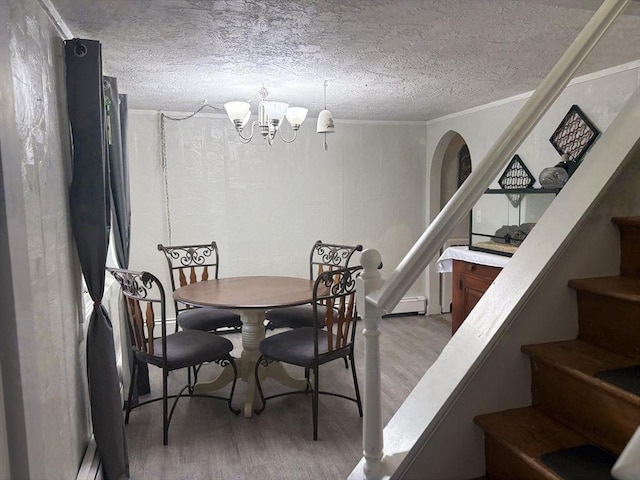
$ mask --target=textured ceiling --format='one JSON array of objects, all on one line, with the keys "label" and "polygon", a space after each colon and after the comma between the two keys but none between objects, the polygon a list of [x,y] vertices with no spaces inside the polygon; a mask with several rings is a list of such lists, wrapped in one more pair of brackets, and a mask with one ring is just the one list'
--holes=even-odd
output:
[{"label": "textured ceiling", "polygon": [[[193,111],[205,101],[217,107],[230,100],[254,100],[263,84],[270,92],[270,99],[307,107],[312,118],[323,108],[323,81],[328,79],[327,104],[336,119],[427,120],[535,89],[598,8],[599,0],[350,0],[50,0],[74,36],[102,42],[104,74],[117,77],[120,91],[129,95],[130,108],[181,111]],[[640,59],[640,2],[634,1],[595,49],[577,74],[583,74]]]}]

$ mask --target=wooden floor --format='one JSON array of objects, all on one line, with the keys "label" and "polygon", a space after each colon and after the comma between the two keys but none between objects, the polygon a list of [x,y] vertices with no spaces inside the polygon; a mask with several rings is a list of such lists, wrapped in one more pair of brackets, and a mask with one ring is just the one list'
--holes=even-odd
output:
[{"label": "wooden floor", "polygon": [[[126,429],[132,480],[192,479],[225,480],[345,479],[362,456],[362,420],[358,415],[355,403],[329,396],[320,396],[318,441],[312,441],[311,396],[293,395],[269,401],[264,412],[249,419],[233,415],[223,401],[200,398],[180,399],[171,423],[168,446],[162,446],[161,401],[134,410]],[[437,357],[451,336],[450,315],[389,317],[382,320],[380,337],[383,423],[387,423],[424,373]],[[320,369],[320,388],[350,394],[354,391],[350,372],[339,360]],[[362,393],[364,384],[363,341],[360,333],[356,341],[356,366]],[[161,391],[160,369],[149,367],[153,393]],[[186,371],[171,373],[170,389],[184,383]],[[285,389],[271,379],[262,384],[266,394]],[[245,392],[243,382],[238,381],[234,405],[239,406]],[[238,333],[228,336],[237,346],[241,340]]]}]

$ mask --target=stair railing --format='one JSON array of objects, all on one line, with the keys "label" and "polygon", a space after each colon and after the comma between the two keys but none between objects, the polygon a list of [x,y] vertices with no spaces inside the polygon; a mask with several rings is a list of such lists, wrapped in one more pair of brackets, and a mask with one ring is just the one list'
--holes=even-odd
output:
[{"label": "stair railing", "polygon": [[383,313],[391,312],[436,255],[452,230],[468,213],[493,181],[500,173],[535,126],[562,92],[583,61],[609,28],[622,13],[631,0],[605,0],[584,28],[477,166],[429,226],[385,282],[377,270],[380,263],[380,254],[374,250],[363,251],[361,262],[364,268],[358,287],[359,295],[358,311],[362,314],[365,326],[363,333],[365,340],[365,384],[363,434],[364,478],[373,479],[387,473],[383,464],[383,431],[381,406],[379,343],[379,322]]}]

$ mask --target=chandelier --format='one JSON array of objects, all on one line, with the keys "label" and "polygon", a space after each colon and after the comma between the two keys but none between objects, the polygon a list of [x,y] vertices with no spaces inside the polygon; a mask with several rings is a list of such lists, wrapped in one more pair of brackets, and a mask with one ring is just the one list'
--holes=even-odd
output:
[{"label": "chandelier", "polygon": [[[254,133],[254,128],[258,125],[262,137],[267,140],[268,144],[272,145],[276,135],[280,132],[280,139],[286,143],[291,143],[296,139],[298,130],[306,117],[308,110],[302,107],[290,107],[287,103],[275,101],[270,101],[266,99],[269,94],[268,90],[263,86],[258,93],[261,98],[258,105],[258,119],[251,123],[250,132],[248,136],[243,135],[243,130],[251,116],[250,103],[241,101],[234,101],[223,104],[229,118],[233,124],[238,135],[242,143],[249,143],[253,137]],[[288,139],[284,137],[281,131],[282,122],[285,117],[289,123],[293,132],[292,137]]]}]

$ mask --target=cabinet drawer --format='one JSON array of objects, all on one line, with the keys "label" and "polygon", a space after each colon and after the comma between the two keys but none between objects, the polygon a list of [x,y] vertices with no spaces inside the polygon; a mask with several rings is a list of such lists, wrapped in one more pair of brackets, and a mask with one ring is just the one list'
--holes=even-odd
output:
[{"label": "cabinet drawer", "polygon": [[484,265],[466,262],[462,261],[454,260],[454,275],[455,277],[456,265],[458,263],[458,269],[461,275],[464,274],[477,278],[482,278],[489,279],[491,283],[502,269],[499,267],[495,267]]}]

